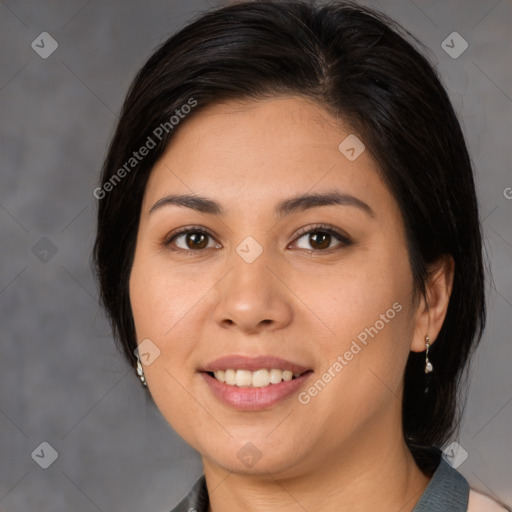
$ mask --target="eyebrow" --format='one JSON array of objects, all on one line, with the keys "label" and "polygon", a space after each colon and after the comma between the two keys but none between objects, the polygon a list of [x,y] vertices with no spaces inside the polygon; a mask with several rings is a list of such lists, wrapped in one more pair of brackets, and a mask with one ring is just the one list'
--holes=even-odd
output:
[{"label": "eyebrow", "polygon": [[[275,211],[276,215],[281,218],[289,215],[295,212],[302,211],[317,207],[333,205],[338,205],[356,207],[371,217],[375,217],[375,213],[368,204],[354,196],[346,193],[341,193],[337,191],[329,191],[324,193],[310,194],[305,194],[289,198],[282,201],[276,206]],[[221,216],[225,214],[224,208],[218,203],[210,198],[194,195],[168,195],[160,199],[153,205],[149,211],[150,214],[159,209],[165,206],[172,205],[185,207],[196,210],[202,213]]]}]

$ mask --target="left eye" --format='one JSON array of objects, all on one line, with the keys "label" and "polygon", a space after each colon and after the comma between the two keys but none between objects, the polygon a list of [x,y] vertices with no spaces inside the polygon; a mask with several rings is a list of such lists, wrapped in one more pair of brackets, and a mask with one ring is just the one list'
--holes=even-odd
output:
[{"label": "left eye", "polygon": [[[339,241],[338,247],[345,247],[351,245],[352,241],[345,235],[329,227],[320,226],[301,231],[293,243],[309,237],[306,243],[310,245],[310,248],[304,247],[298,247],[310,252],[324,252],[328,249],[332,249],[331,244],[335,239]],[[164,242],[165,247],[175,244],[177,248],[172,250],[184,252],[196,252],[200,250],[211,248],[208,238],[213,240],[213,236],[202,229],[194,228],[186,228],[173,235]],[[184,246],[179,246],[177,241],[181,239],[184,241]],[[213,244],[213,247],[220,247],[220,244]]]},{"label": "left eye", "polygon": [[[338,247],[343,247],[351,245],[351,241],[348,237],[337,231],[331,228],[321,226],[313,228],[301,233],[297,241],[308,236],[306,243],[314,248],[314,252],[323,251],[327,249],[331,249],[331,243],[335,239],[339,241]],[[304,249],[312,252],[308,247],[301,247]]]}]

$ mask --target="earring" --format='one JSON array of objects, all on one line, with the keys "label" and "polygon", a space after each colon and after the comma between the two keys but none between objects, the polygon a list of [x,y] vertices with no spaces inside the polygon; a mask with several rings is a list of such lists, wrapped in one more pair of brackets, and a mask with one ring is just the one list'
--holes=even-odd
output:
[{"label": "earring", "polygon": [[143,368],[139,358],[137,354],[137,373],[144,387],[147,387],[147,383],[145,379]]},{"label": "earring", "polygon": [[427,334],[425,337],[426,352],[425,367],[425,374],[430,374],[433,370],[433,366],[431,362],[429,361],[428,356],[430,344],[429,343],[429,338]]}]

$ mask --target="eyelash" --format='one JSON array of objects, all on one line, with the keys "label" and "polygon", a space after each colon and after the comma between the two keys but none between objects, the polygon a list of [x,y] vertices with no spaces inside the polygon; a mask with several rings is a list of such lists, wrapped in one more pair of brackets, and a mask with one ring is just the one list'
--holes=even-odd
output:
[{"label": "eyelash", "polygon": [[[319,224],[311,227],[301,229],[296,235],[295,241],[306,235],[317,232],[328,233],[342,243],[338,247],[321,250],[315,249],[308,250],[302,249],[308,253],[330,253],[345,247],[351,246],[353,242],[344,234],[336,229],[328,225]],[[203,228],[198,226],[187,226],[176,231],[164,239],[163,246],[168,247],[180,236],[193,233],[195,234],[199,233],[214,238],[213,235]],[[185,253],[189,256],[193,255],[192,253],[200,252],[206,250],[206,249],[195,250],[191,249],[188,250],[172,248],[170,249],[176,252]]]}]

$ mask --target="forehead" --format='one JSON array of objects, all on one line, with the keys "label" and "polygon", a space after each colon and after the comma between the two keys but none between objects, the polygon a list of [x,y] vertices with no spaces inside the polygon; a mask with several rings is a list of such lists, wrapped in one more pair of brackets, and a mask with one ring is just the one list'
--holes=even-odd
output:
[{"label": "forehead", "polygon": [[272,198],[317,191],[337,189],[341,192],[357,195],[366,202],[372,201],[392,200],[379,174],[377,165],[366,149],[352,162],[340,149],[340,145],[349,137],[349,142],[357,141],[351,129],[316,102],[302,97],[278,97],[259,101],[232,101],[209,106],[186,120],[176,133],[169,146],[152,171],[146,190],[145,203],[146,210],[165,193],[182,193],[215,196],[222,202],[242,202],[246,207],[266,204]]}]

